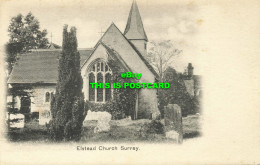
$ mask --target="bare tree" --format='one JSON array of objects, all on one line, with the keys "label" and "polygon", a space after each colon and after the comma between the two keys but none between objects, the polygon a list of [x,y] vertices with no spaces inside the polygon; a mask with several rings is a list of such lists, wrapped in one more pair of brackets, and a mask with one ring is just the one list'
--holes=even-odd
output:
[{"label": "bare tree", "polygon": [[165,41],[155,42],[151,42],[151,48],[150,48],[146,57],[150,64],[156,69],[159,74],[159,81],[162,81],[164,72],[170,64],[174,62],[174,58],[173,57],[177,56],[183,51],[178,49],[177,49],[170,40],[163,40]]}]

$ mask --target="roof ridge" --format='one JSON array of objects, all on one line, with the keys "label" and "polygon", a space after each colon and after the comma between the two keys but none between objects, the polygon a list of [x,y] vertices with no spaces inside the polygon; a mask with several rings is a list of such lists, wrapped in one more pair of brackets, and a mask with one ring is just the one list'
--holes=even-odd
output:
[{"label": "roof ridge", "polygon": [[[90,57],[91,57],[94,52],[98,46],[99,45],[101,44],[103,38],[108,31],[111,27],[113,24],[116,28],[116,26],[113,21],[112,22],[104,33],[101,37],[97,42],[93,48],[93,50],[89,57],[89,58],[86,59],[81,67],[82,68]],[[118,30],[120,31],[119,28]]]},{"label": "roof ridge", "polygon": [[[28,83],[32,83],[41,82],[46,84],[49,83],[56,83],[57,81],[57,74],[59,62],[58,57],[60,57],[61,53],[61,51],[42,51],[44,52],[39,51],[35,52],[29,52],[25,54],[19,55],[19,58],[15,64],[12,71],[9,76],[7,82],[8,84],[12,84],[17,83],[17,84]],[[92,51],[93,50],[79,50],[80,54],[80,64],[82,67],[82,64]]]},{"label": "roof ridge", "polygon": [[112,26],[114,26],[119,32],[123,37],[129,44],[132,47],[139,57],[144,63],[149,70],[154,74],[157,79],[159,76],[152,66],[149,63],[142,55],[138,50],[126,37],[113,22],[111,24],[103,35],[98,41],[94,47],[93,51],[92,52],[88,58],[86,59],[81,67],[81,68],[85,65],[87,61],[92,55],[95,51],[98,46],[99,45],[103,43],[102,40],[105,35]]}]

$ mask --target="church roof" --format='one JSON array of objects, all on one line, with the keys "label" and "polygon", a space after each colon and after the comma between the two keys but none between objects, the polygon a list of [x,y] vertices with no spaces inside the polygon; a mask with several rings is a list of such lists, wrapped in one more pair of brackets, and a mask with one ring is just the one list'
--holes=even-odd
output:
[{"label": "church roof", "polygon": [[[123,61],[128,64],[129,68],[137,73],[143,70],[144,68],[143,66],[147,67],[157,79],[159,77],[157,73],[151,65],[145,59],[142,55],[136,48],[121,32],[116,26],[113,22],[103,35],[94,48],[95,50],[100,43],[101,42],[107,46],[112,50],[119,54]],[[86,63],[88,59],[84,62]]]},{"label": "church roof", "polygon": [[54,43],[49,43],[51,44],[47,45],[46,49],[61,49],[61,46],[58,45]]},{"label": "church roof", "polygon": [[[8,81],[9,84],[16,83],[57,83],[58,73],[58,60],[61,54],[61,49],[54,49],[56,50],[42,51],[34,51],[29,53],[23,54],[20,55],[18,60],[13,69]],[[86,49],[82,50],[79,50],[80,55],[81,59],[81,65],[83,65],[83,63],[88,57],[91,53],[93,49]]]},{"label": "church roof", "polygon": [[[139,11],[135,0],[132,5],[124,35],[122,33],[115,25],[116,24],[112,23],[93,49],[89,49],[79,50],[81,58],[81,68],[85,64],[99,44],[102,44],[106,49],[109,54],[117,58],[123,65],[126,69],[138,73],[141,71],[149,71],[158,79],[158,74],[154,69],[145,59],[135,46],[128,39],[141,39],[148,40],[144,30],[143,25]],[[9,84],[16,83],[57,83],[58,73],[58,60],[61,54],[61,50],[59,46],[55,44],[51,44],[47,49],[37,50],[19,56],[19,59],[15,65],[11,74],[8,81]]]},{"label": "church roof", "polygon": [[131,40],[131,39],[140,40],[144,40],[148,41],[148,39],[145,32],[142,21],[136,1],[134,0],[132,4],[128,19],[127,24],[125,29],[124,34],[126,37],[127,38]]},{"label": "church roof", "polygon": [[120,62],[121,66],[127,71],[132,72],[131,68],[127,65],[127,64],[117,52],[109,47],[103,43],[101,42],[102,45],[106,48],[107,52],[112,58],[113,59],[114,59]]}]

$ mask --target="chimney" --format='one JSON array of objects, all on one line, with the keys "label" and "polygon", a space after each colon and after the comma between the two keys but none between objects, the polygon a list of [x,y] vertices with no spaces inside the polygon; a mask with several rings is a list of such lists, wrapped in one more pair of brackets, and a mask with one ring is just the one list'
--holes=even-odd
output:
[{"label": "chimney", "polygon": [[193,77],[193,72],[194,66],[193,68],[192,63],[189,63],[188,66],[188,77],[191,78]]}]

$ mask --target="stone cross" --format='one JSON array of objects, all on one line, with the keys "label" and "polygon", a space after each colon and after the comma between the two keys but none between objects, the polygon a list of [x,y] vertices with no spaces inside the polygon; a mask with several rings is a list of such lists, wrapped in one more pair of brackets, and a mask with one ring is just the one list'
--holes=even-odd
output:
[{"label": "stone cross", "polygon": [[106,32],[102,31],[102,28],[100,32],[97,33],[101,33],[100,34],[102,38],[102,35]]}]

